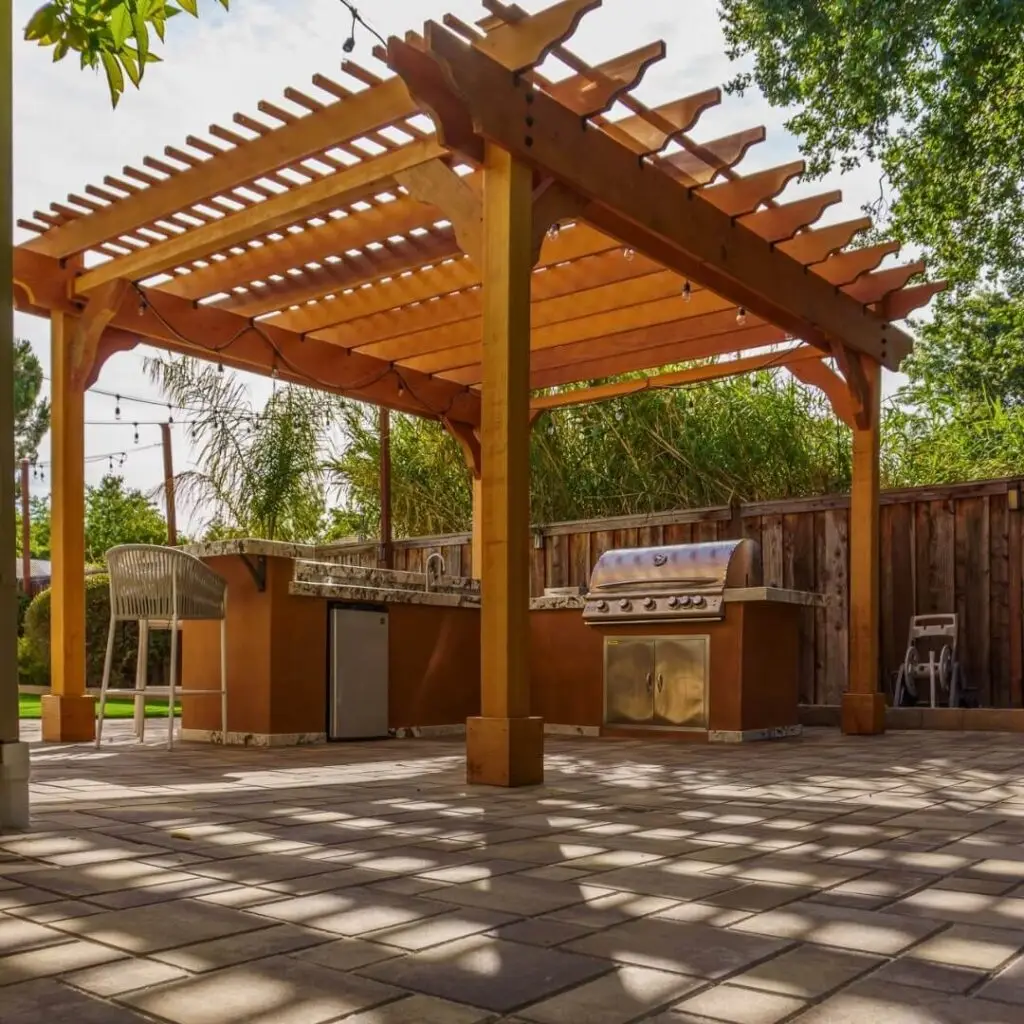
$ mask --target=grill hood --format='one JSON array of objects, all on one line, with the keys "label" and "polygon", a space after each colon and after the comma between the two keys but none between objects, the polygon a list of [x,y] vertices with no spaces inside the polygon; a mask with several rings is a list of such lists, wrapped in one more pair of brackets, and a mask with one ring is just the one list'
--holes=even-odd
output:
[{"label": "grill hood", "polygon": [[662,621],[680,619],[721,619],[724,615],[723,597],[726,589],[760,586],[762,581],[760,546],[755,541],[745,538],[702,543],[607,551],[598,561],[591,576],[583,618],[589,623]]}]

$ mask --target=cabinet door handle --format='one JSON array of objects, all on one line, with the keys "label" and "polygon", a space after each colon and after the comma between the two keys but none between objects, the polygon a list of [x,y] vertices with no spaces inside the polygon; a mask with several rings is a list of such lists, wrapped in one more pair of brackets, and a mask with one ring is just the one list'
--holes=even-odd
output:
[{"label": "cabinet door handle", "polygon": [[663,689],[664,684],[663,677],[660,673],[658,676],[658,692],[660,693]]},{"label": "cabinet door handle", "polygon": [[653,686],[652,673],[648,672],[645,677],[647,690],[649,693],[653,692]]}]

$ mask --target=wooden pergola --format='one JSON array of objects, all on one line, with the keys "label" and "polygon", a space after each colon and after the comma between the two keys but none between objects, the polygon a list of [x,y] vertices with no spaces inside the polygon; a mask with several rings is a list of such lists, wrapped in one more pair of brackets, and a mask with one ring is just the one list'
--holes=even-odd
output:
[{"label": "wooden pergola", "polygon": [[[823,391],[854,433],[849,690],[843,704],[843,728],[850,733],[882,732],[884,700],[878,689],[878,465],[880,367],[897,368],[912,340],[893,324],[941,290],[939,283],[911,284],[922,263],[877,269],[897,243],[850,247],[869,219],[811,227],[841,196],[835,190],[789,202],[780,196],[804,168],[800,161],[745,175],[734,168],[766,134],[757,127],[697,145],[688,133],[722,95],[715,88],[649,108],[632,91],[666,50],[660,42],[592,66],[566,48],[579,23],[602,0],[564,0],[533,16],[495,0],[483,0],[488,15],[475,27],[449,17],[374,52],[394,73],[384,78],[344,62],[345,84],[317,74],[310,92],[288,89],[282,103],[261,102],[259,118],[236,114],[231,128],[218,125],[18,223],[35,235],[15,250],[16,307],[51,318],[53,365],[53,692],[44,711],[44,738],[67,741],[92,737],[92,701],[85,696],[83,554],[83,394],[109,355],[143,342],[438,420],[460,441],[474,477],[474,570],[482,579],[482,716],[468,723],[467,754],[470,780],[509,785],[541,778],[542,722],[530,716],[526,647],[529,586],[529,430],[541,410],[778,366]],[[549,56],[569,70],[556,80],[537,69]],[[734,358],[663,373],[664,367],[726,355]],[[575,384],[635,373],[626,381],[587,387]]]}]

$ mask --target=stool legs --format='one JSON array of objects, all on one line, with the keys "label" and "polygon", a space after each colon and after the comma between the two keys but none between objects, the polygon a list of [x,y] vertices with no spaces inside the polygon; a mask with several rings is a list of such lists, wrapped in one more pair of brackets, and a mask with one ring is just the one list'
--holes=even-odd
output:
[{"label": "stool legs", "polygon": [[147,683],[148,669],[148,640],[149,628],[147,620],[139,620],[139,637],[134,704],[133,714],[135,737],[140,742],[144,742],[145,724],[145,691]]},{"label": "stool legs", "polygon": [[96,733],[95,745],[98,749],[101,743],[103,726],[105,718],[105,709],[107,692],[112,666],[112,662],[116,625],[116,621],[112,614],[110,622],[101,688]]}]

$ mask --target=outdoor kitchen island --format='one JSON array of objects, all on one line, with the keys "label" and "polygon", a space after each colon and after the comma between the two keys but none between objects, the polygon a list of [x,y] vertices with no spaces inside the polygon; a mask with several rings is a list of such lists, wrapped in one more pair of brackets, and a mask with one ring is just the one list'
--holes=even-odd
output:
[{"label": "outdoor kitchen island", "polygon": [[[817,595],[761,586],[760,551],[750,540],[606,552],[593,571],[589,593],[553,590],[529,602],[530,709],[549,733],[588,735],[644,735],[667,739],[733,742],[797,734],[797,689],[800,616],[822,601]],[[427,561],[433,573],[393,571],[342,563],[342,550],[241,539],[190,548],[228,581],[227,627],[228,743],[271,746],[403,735],[463,733],[467,719],[480,714],[480,581],[444,575],[438,555]],[[218,623],[183,623],[183,682],[193,688],[212,686],[219,671]],[[183,739],[221,742],[218,697],[183,698]]]},{"label": "outdoor kitchen island", "polygon": [[549,607],[535,600],[531,618],[531,713],[593,734],[654,737],[717,742],[769,739],[798,734],[798,666],[800,618],[807,608],[822,604],[818,594],[762,586],[760,549],[755,542],[745,539],[606,552],[595,565],[587,595],[551,597]]},{"label": "outdoor kitchen island", "polygon": [[[227,741],[231,744],[278,746],[383,736],[408,729],[460,725],[480,707],[480,626],[478,581],[438,575],[428,582],[424,573],[397,572],[341,563],[348,551],[257,540],[230,540],[188,547],[227,581]],[[219,622],[182,623],[182,677],[185,686],[205,688],[219,678]],[[196,696],[182,699],[182,739],[222,743],[218,697]]]}]

